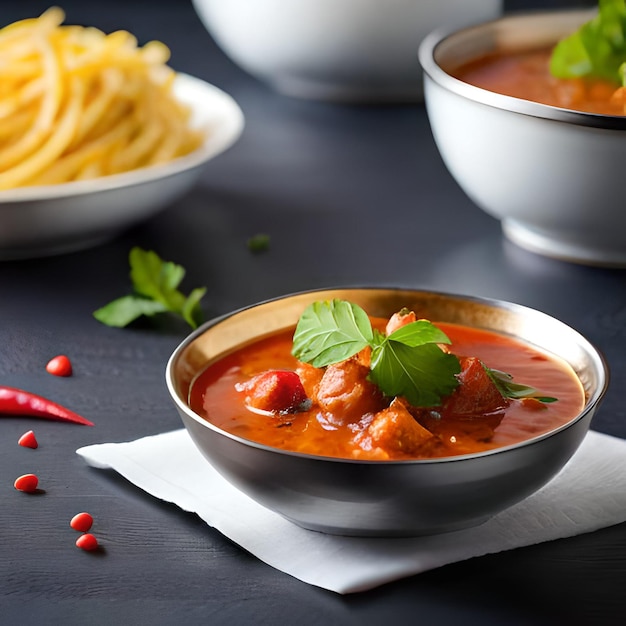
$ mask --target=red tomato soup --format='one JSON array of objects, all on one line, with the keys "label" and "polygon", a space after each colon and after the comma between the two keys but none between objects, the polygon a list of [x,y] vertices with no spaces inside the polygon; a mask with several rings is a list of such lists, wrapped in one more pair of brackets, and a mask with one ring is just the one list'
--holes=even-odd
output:
[{"label": "red tomato soup", "polygon": [[[469,405],[456,390],[441,407],[421,408],[411,407],[399,400],[383,397],[364,376],[351,378],[353,372],[369,371],[352,358],[349,370],[342,370],[321,391],[331,366],[324,371],[302,364],[291,355],[293,330],[268,337],[241,348],[211,364],[197,377],[190,391],[190,404],[193,410],[218,427],[237,436],[273,447],[315,455],[353,459],[392,460],[445,457],[478,452],[517,443],[547,432],[567,423],[582,410],[585,400],[583,388],[572,369],[563,361],[507,336],[453,324],[436,323],[452,342],[448,349],[456,355],[476,357],[487,367],[511,374],[515,382],[534,387],[540,396],[557,398],[555,402],[545,403],[535,399],[507,399],[473,379],[465,387],[470,398]],[[242,388],[253,378],[268,370],[298,372],[310,401],[301,404],[296,412],[272,412],[251,410]],[[485,368],[475,368],[479,379]],[[483,414],[478,407],[487,407]]]},{"label": "red tomato soup", "polygon": [[549,68],[552,49],[512,53],[499,53],[486,56],[462,66],[450,74],[465,82],[493,92],[563,108],[599,114],[616,115],[624,115],[626,100],[622,97],[623,92],[612,82],[595,79],[563,79],[552,76]]}]

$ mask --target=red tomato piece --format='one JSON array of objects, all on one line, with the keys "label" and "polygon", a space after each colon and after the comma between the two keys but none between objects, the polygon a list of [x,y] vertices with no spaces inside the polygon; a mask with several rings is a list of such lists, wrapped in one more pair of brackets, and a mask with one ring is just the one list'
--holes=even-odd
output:
[{"label": "red tomato piece", "polygon": [[480,360],[474,357],[460,357],[461,371],[458,376],[460,384],[443,405],[442,414],[463,417],[481,416],[504,409],[510,402],[503,397],[489,376]]},{"label": "red tomato piece", "polygon": [[47,363],[46,368],[47,372],[51,374],[56,376],[67,377],[72,375],[72,366],[71,362],[67,356],[63,355],[58,355],[53,358]]},{"label": "red tomato piece", "polygon": [[87,532],[92,526],[93,522],[93,518],[88,512],[82,512],[77,514],[72,518],[70,522],[70,526],[75,530],[82,532]]},{"label": "red tomato piece", "polygon": [[30,448],[35,449],[38,447],[38,442],[33,431],[31,430],[23,434],[18,440],[18,444],[21,446]]},{"label": "red tomato piece", "polygon": [[34,474],[26,474],[17,478],[14,483],[14,487],[19,491],[29,493],[33,493],[37,491],[38,481],[38,477]]},{"label": "red tomato piece", "polygon": [[87,551],[95,551],[98,547],[98,542],[96,538],[93,534],[89,533],[85,533],[79,537],[76,541],[76,546],[81,549]]},{"label": "red tomato piece", "polygon": [[246,402],[250,407],[273,413],[288,413],[295,412],[307,400],[307,396],[297,372],[286,370],[270,370],[257,375],[246,382],[236,386],[237,390],[246,393]]}]

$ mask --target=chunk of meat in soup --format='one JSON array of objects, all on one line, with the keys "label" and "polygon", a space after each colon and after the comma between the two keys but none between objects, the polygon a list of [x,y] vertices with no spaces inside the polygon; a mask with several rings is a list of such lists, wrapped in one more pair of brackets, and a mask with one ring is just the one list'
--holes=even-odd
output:
[{"label": "chunk of meat in soup", "polygon": [[441,413],[445,415],[472,417],[480,417],[504,409],[510,403],[502,395],[478,358],[472,357],[460,357],[461,372],[457,375],[460,384],[444,403]]},{"label": "chunk of meat in soup", "polygon": [[329,423],[339,425],[358,421],[363,415],[381,410],[385,405],[384,397],[376,385],[367,380],[369,369],[363,365],[355,357],[339,363],[330,365],[326,368],[314,394],[311,397],[314,403],[318,404],[327,417]]},{"label": "chunk of meat in soup", "polygon": [[434,441],[434,435],[416,421],[402,401],[396,398],[391,402],[390,406],[376,413],[366,427],[355,436],[354,441],[361,449],[355,453],[355,458],[365,458],[384,459],[393,458],[399,455],[417,455],[426,443]]}]

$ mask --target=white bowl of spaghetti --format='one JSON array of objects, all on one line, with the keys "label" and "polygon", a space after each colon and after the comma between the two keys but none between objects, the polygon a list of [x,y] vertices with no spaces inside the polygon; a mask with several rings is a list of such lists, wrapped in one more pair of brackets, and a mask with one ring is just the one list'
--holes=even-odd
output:
[{"label": "white bowl of spaghetti", "polygon": [[[165,65],[170,51],[157,41],[139,48],[131,34],[123,32],[106,35],[91,28],[59,26],[64,14],[53,8],[39,17],[15,23],[0,30],[0,53],[12,54],[11,65],[14,74],[25,73],[14,78],[13,87],[0,91],[0,259],[18,259],[62,253],[94,246],[171,205],[195,184],[207,162],[231,146],[243,130],[244,117],[237,103],[220,89],[192,76],[175,72]],[[39,35],[48,28],[50,49],[34,53],[29,41],[32,31]],[[79,47],[74,37],[88,38]],[[58,65],[50,60],[51,50]]]}]

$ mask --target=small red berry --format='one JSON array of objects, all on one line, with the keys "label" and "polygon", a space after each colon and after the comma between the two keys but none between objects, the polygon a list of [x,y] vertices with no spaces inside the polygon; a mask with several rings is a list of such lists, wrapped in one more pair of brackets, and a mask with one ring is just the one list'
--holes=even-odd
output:
[{"label": "small red berry", "polygon": [[14,485],[15,489],[23,492],[32,493],[37,490],[38,482],[38,477],[34,474],[26,474],[19,477],[15,480]]},{"label": "small red berry", "polygon": [[88,512],[82,512],[77,514],[72,518],[70,522],[70,526],[75,530],[82,532],[87,532],[91,527],[93,523],[93,518]]},{"label": "small red berry", "polygon": [[46,367],[47,372],[53,375],[58,376],[67,377],[72,375],[72,366],[70,361],[68,357],[64,355],[58,355],[50,360],[47,364]]},{"label": "small red berry", "polygon": [[31,430],[25,433],[19,438],[18,443],[21,446],[30,448],[35,449],[38,447],[38,442],[33,431]]},{"label": "small red berry", "polygon": [[95,536],[89,533],[85,533],[79,537],[76,541],[76,546],[81,549],[88,551],[95,551],[98,547],[98,542]]}]

